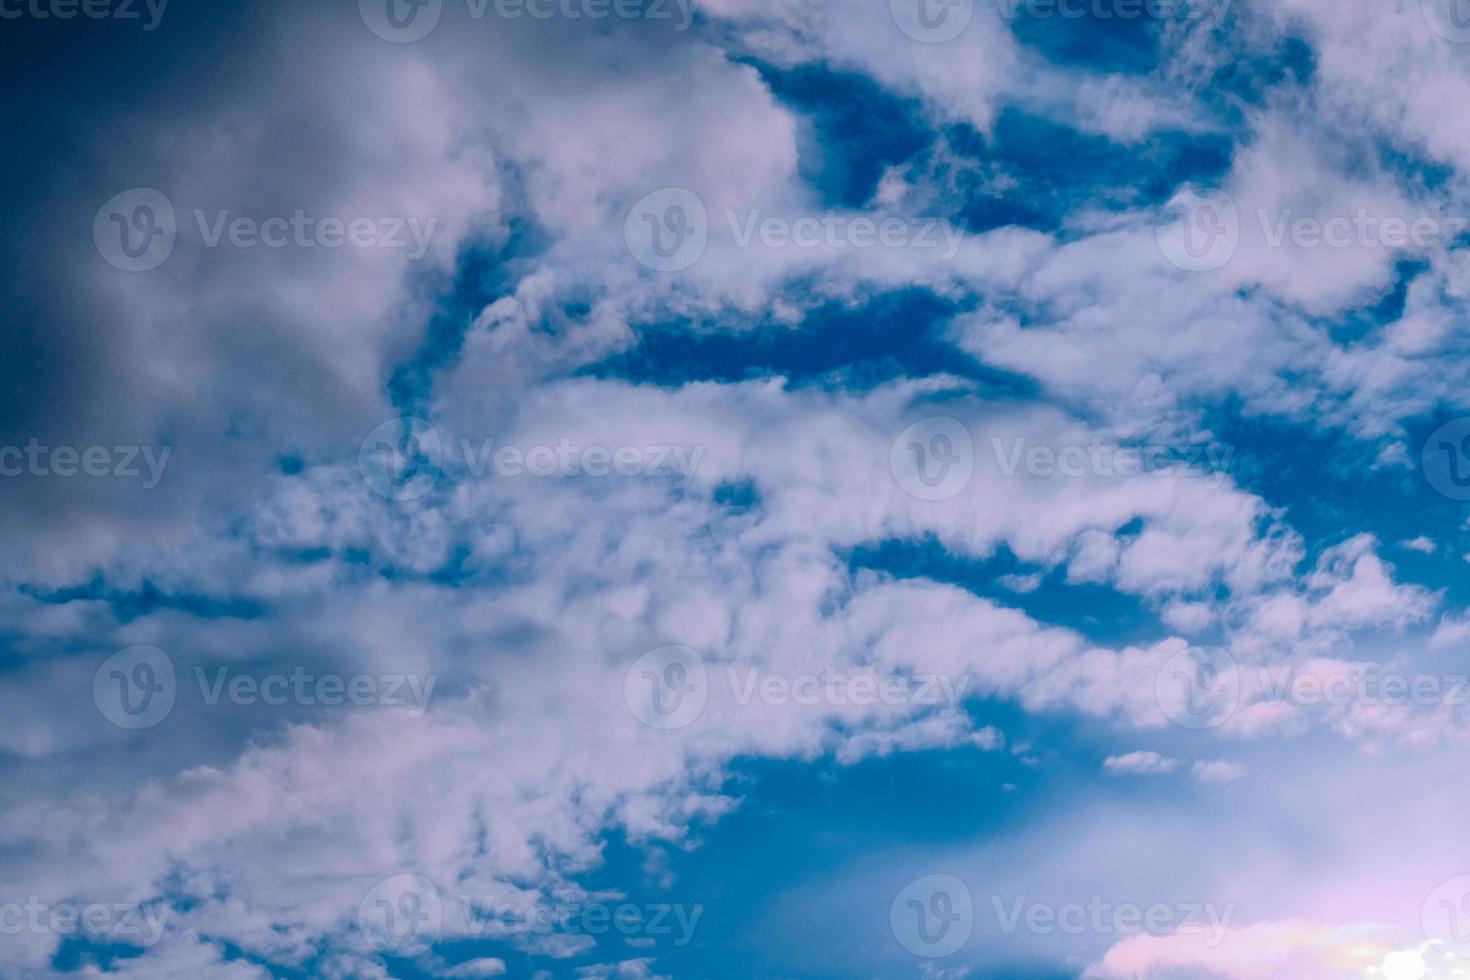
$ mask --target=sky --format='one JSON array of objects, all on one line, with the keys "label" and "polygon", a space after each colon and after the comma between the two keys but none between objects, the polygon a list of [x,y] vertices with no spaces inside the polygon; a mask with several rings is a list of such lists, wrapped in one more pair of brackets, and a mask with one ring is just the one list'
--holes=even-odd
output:
[{"label": "sky", "polygon": [[1446,0],[345,0],[275,5],[204,0],[1,0],[0,164],[0,823],[0,978],[808,980],[1437,980],[1470,976],[1470,789],[1470,333],[1470,4]]}]

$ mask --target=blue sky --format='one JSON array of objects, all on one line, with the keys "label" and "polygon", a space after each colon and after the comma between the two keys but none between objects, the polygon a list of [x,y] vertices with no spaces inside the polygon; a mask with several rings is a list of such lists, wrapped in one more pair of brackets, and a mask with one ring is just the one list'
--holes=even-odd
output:
[{"label": "blue sky", "polygon": [[1088,980],[1439,980],[1470,972],[1470,868],[1461,759],[1470,739],[1470,340],[1470,132],[1454,110],[1470,96],[1470,26],[1455,0],[861,0],[335,0],[301,9],[206,2],[0,0],[5,131],[0,325],[0,977],[409,978]]}]

